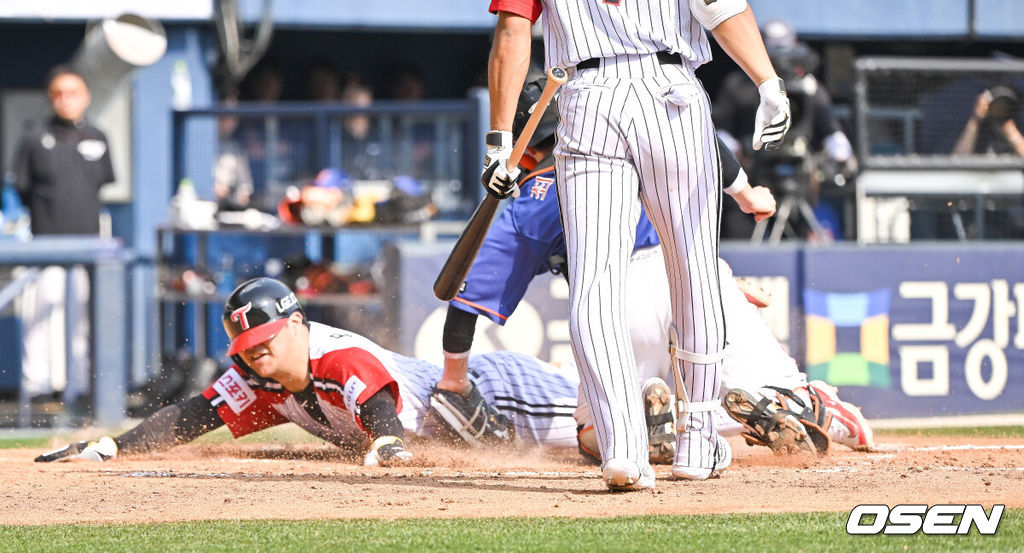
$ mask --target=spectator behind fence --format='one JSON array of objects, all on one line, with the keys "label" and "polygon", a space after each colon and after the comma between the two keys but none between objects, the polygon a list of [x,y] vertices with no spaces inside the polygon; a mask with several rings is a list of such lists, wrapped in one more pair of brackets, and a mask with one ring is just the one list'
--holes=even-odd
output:
[{"label": "spectator behind fence", "polygon": [[[345,115],[342,122],[342,138],[341,151],[342,169],[354,179],[380,179],[385,178],[383,165],[384,161],[384,144],[381,137],[380,128],[368,114]],[[363,83],[362,79],[354,75],[349,78],[341,94],[342,103],[348,106],[363,108],[371,106],[374,99],[371,89]]]},{"label": "spectator behind fence", "polygon": [[307,68],[305,98],[312,101],[325,102],[335,102],[340,99],[342,90],[342,78],[337,69],[327,61],[316,61]]},{"label": "spectator behind fence", "polygon": [[[311,158],[313,154],[311,143],[313,124],[309,117],[284,116],[247,117],[240,122],[236,135],[250,163],[250,169],[255,190],[253,206],[269,212],[275,211],[278,203],[284,196],[289,185],[310,177],[315,170]],[[267,60],[256,66],[241,84],[242,100],[265,104],[269,109],[280,100],[285,85],[282,70],[275,62]]]},{"label": "spectator behind fence", "polygon": [[[85,121],[85,112],[91,101],[88,87],[82,76],[68,66],[57,66],[48,75],[47,90],[54,115],[40,127],[29,130],[22,138],[15,160],[15,185],[30,213],[32,235],[98,235],[100,208],[98,193],[101,186],[115,180],[106,135]],[[34,284],[26,288],[22,300],[22,319],[25,336],[22,357],[22,385],[24,393],[30,397],[49,396],[62,389],[68,406],[82,405],[90,390],[89,318],[87,308],[89,297],[89,278],[84,266],[72,266],[69,271],[59,265],[43,268]],[[65,343],[72,349],[65,355]]]},{"label": "spectator behind fence", "polygon": [[418,69],[410,65],[400,64],[391,75],[388,87],[391,99],[402,101],[418,101],[424,99],[424,85],[421,73]]},{"label": "spectator behind fence", "polygon": [[[805,196],[811,204],[817,204],[819,183],[811,177],[822,167],[810,167],[818,161],[813,157],[816,152],[824,152],[833,172],[849,177],[856,171],[856,161],[851,144],[832,110],[832,100],[826,89],[812,74],[818,63],[817,55],[808,45],[799,41],[793,28],[783,20],[773,20],[765,23],[760,30],[773,65],[784,80],[791,101],[792,125],[781,148],[773,151],[754,151],[751,145],[753,129],[751,124],[760,101],[758,90],[743,71],[738,70],[726,76],[715,97],[712,114],[719,135],[740,160],[752,181],[771,187],[776,197],[781,199],[795,191],[781,189],[780,181],[788,179],[800,181],[802,189],[796,192]],[[723,202],[722,238],[749,238],[753,231],[754,220],[739,210],[734,202]],[[798,226],[798,232],[802,237],[809,229]]]},{"label": "spectator behind fence", "polygon": [[[250,207],[254,188],[248,160],[243,149],[233,136],[239,125],[238,115],[224,115],[217,118],[218,132],[218,146],[219,152],[213,168],[213,189],[220,210],[242,210]],[[229,93],[222,102],[223,107],[237,107],[237,94]]]},{"label": "spectator behind fence", "polygon": [[[434,148],[439,137],[435,135],[435,128],[433,122],[426,118],[413,116],[401,119],[396,130],[394,143],[397,150],[395,172],[401,174],[413,175],[419,178],[429,177],[431,162],[434,158]],[[425,89],[421,71],[412,65],[400,63],[396,67],[387,86],[387,90],[391,99],[404,102],[414,103],[424,99]]]},{"label": "spectator behind fence", "polygon": [[953,149],[953,154],[1014,154],[1024,157],[1024,138],[1015,120],[1020,116],[1020,97],[1017,91],[1007,86],[997,86],[984,90],[976,99],[973,112],[963,128]]}]

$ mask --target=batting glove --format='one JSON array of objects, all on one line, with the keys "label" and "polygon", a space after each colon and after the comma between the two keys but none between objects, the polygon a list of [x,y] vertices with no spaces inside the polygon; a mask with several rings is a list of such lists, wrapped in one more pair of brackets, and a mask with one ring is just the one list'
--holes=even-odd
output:
[{"label": "batting glove", "polygon": [[520,169],[516,166],[511,172],[506,167],[513,148],[512,143],[512,135],[510,131],[490,131],[486,137],[487,150],[484,160],[481,181],[488,193],[498,199],[504,199],[510,197],[518,197],[520,193],[518,182],[521,175]]},{"label": "batting glove", "polygon": [[752,143],[754,150],[760,150],[763,145],[766,150],[774,150],[781,146],[786,133],[790,126],[791,120],[790,103],[786,93],[783,80],[778,78],[774,78],[766,81],[758,87],[760,95],[760,104],[756,112],[753,138]]},{"label": "batting glove", "polygon": [[80,459],[98,462],[110,460],[117,456],[118,447],[112,438],[105,436],[95,441],[85,441],[73,443],[59,449],[45,453],[35,458],[35,462],[67,461]]},{"label": "batting glove", "polygon": [[363,466],[390,466],[404,464],[412,460],[413,456],[411,452],[405,450],[403,440],[395,436],[381,436],[372,443],[370,450],[364,459]]}]

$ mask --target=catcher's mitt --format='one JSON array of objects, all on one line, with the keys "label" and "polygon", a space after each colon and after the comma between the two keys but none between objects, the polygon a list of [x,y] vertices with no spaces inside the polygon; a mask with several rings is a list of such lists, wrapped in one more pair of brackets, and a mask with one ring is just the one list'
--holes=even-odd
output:
[{"label": "catcher's mitt", "polygon": [[467,397],[458,393],[435,388],[430,398],[430,408],[440,419],[447,429],[470,445],[479,446],[509,445],[515,442],[514,428],[510,420],[487,403],[473,383]]},{"label": "catcher's mitt", "polygon": [[777,453],[816,452],[816,448],[809,437],[806,429],[793,412],[780,408],[772,399],[765,397],[758,399],[753,394],[741,389],[732,389],[723,399],[723,406],[728,414],[743,425],[746,430],[742,435],[749,445],[765,445]]}]

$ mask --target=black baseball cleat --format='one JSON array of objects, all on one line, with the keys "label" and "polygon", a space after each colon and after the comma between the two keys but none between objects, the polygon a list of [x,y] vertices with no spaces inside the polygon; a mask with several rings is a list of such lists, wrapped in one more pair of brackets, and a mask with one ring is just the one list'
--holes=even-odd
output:
[{"label": "black baseball cleat", "polygon": [[467,396],[455,392],[434,388],[430,398],[430,406],[447,428],[471,445],[480,446],[506,445],[514,442],[515,434],[511,421],[488,404],[474,384],[472,384]]}]

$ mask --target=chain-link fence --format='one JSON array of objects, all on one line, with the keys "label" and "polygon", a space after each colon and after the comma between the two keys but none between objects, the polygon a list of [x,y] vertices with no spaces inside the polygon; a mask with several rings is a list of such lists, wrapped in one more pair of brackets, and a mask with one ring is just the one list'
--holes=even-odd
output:
[{"label": "chain-link fence", "polygon": [[[866,173],[860,181],[859,224],[862,241],[867,230],[870,240],[901,241],[912,239],[1003,239],[1024,237],[1024,136],[1020,97],[1024,88],[1024,62],[1012,60],[954,58],[911,58],[869,57],[856,60],[856,106],[855,115],[858,156]],[[863,199],[870,195],[898,198],[904,207],[882,217],[883,207]]]}]

